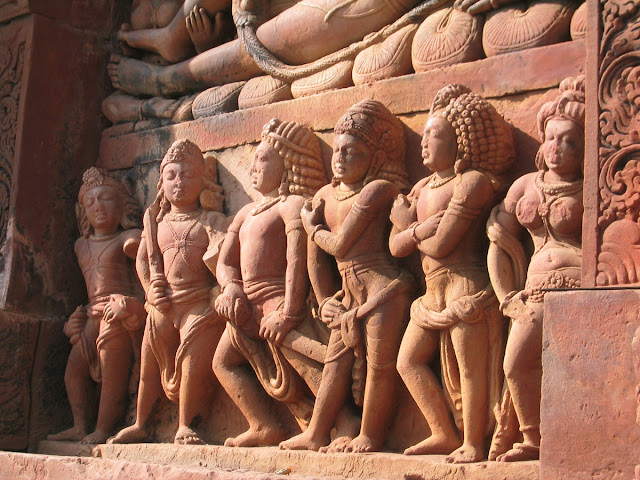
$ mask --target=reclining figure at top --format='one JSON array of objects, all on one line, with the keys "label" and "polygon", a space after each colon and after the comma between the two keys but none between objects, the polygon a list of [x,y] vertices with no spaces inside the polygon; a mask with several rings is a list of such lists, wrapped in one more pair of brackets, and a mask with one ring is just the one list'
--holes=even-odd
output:
[{"label": "reclining figure at top", "polygon": [[[350,58],[364,48],[381,40],[398,29],[423,17],[452,0],[312,0],[296,3],[259,26],[265,17],[260,12],[268,12],[272,15],[289,0],[260,0],[233,0],[234,18],[240,38],[207,50],[187,60],[168,66],[156,66],[120,55],[113,55],[108,68],[112,84],[130,95],[146,95],[171,98],[231,82],[245,80],[266,72],[283,80],[289,81],[315,73],[342,59]],[[176,46],[179,39],[185,46],[192,12],[205,9],[208,16],[224,9],[229,0],[187,0],[166,29],[165,37],[171,40],[159,40],[164,29],[151,33],[120,31],[119,38],[134,47],[152,49],[173,60],[185,58]],[[509,3],[515,0],[456,0],[455,5],[474,14]],[[159,44],[173,41],[174,52],[162,51]]]}]

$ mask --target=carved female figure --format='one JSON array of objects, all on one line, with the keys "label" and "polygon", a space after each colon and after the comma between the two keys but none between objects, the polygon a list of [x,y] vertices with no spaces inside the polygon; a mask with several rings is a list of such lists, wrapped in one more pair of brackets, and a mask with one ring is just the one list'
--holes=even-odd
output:
[{"label": "carved female figure", "polygon": [[[270,397],[286,404],[303,428],[308,424],[313,406],[313,395],[318,389],[325,350],[324,345],[317,341],[320,332],[314,327],[306,302],[309,286],[306,264],[307,239],[300,218],[300,213],[305,200],[326,183],[319,142],[314,133],[300,124],[272,119],[265,127],[251,167],[252,186],[261,194],[262,198],[245,206],[236,215],[225,238],[217,270],[217,277],[224,289],[215,304],[217,311],[229,321],[214,356],[213,368],[220,382],[248,421],[249,430],[224,442],[228,446],[252,446],[275,445],[286,437],[286,431],[274,415]],[[314,360],[296,351],[296,343],[318,349]]]},{"label": "carved female figure", "polygon": [[178,431],[175,436],[175,443],[204,443],[197,429],[210,409],[210,398],[215,380],[210,368],[213,353],[224,327],[224,322],[211,307],[212,288],[217,284],[202,257],[206,254],[214,270],[217,253],[229,220],[221,213],[222,207],[221,188],[215,183],[213,158],[205,160],[197,145],[187,140],[178,140],[169,149],[160,166],[161,175],[156,200],[145,212],[143,235],[136,261],[137,272],[146,294],[148,316],[142,344],[141,361],[141,374],[138,397],[136,423],[118,433],[113,439],[113,443],[130,443],[148,440],[151,436],[151,421],[159,399],[164,395],[179,405]]},{"label": "carved female figure", "polygon": [[[538,129],[543,142],[536,157],[538,171],[519,178],[510,188],[504,201],[493,211],[487,227],[491,242],[488,258],[488,265],[492,283],[504,314],[513,319],[505,354],[504,367],[508,388],[523,436],[523,443],[514,444],[512,449],[497,457],[498,461],[517,461],[539,458],[540,435],[541,357],[544,288],[579,287],[581,275],[581,234],[583,209],[582,196],[582,169],[584,149],[584,77],[565,79],[560,86],[560,94],[557,99],[544,105],[538,114]],[[525,230],[533,239],[534,251],[527,270],[525,253],[521,243]]]},{"label": "carved female figure", "polygon": [[[337,123],[335,131],[332,166],[334,176],[331,184],[320,189],[313,199],[313,210],[308,203],[302,211],[303,226],[309,235],[308,262],[311,280],[319,305],[320,318],[332,329],[320,387],[309,427],[305,432],[281,444],[281,448],[318,450],[329,443],[329,435],[340,409],[347,399],[350,389],[356,404],[364,407],[359,437],[335,439],[332,449],[354,452],[379,451],[383,446],[385,429],[393,408],[396,380],[395,362],[408,311],[412,279],[398,267],[388,250],[389,214],[392,201],[407,184],[405,160],[405,137],[402,123],[379,102],[366,100],[353,105]],[[334,257],[342,280],[341,286],[335,284],[332,273]]]},{"label": "carved female figure", "polygon": [[[391,253],[402,258],[419,249],[427,285],[426,294],[415,301],[411,308],[411,320],[403,338],[398,360],[398,371],[428,422],[432,433],[429,438],[405,450],[406,454],[448,454],[447,462],[475,462],[484,458],[487,427],[494,424],[488,416],[499,397],[502,376],[500,371],[502,322],[490,284],[485,263],[487,243],[483,233],[485,221],[500,185],[497,176],[510,166],[514,156],[513,134],[509,126],[489,103],[460,85],[450,85],[437,92],[423,135],[422,152],[424,164],[435,173],[417,183],[408,198],[400,196],[393,206],[391,217],[394,227],[390,239]],[[429,365],[439,347],[441,351],[442,372],[449,405],[453,408],[456,423],[463,432],[462,445],[451,423],[444,396]]]},{"label": "carved female figure", "polygon": [[[122,183],[102,169],[91,168],[84,173],[76,210],[82,236],[75,243],[74,249],[85,279],[89,301],[88,305],[78,307],[64,326],[64,331],[73,345],[65,373],[65,382],[74,420],[74,427],[49,437],[53,440],[79,440],[83,443],[103,443],[123,419],[128,403],[128,387],[132,363],[140,354],[141,329],[144,324],[144,310],[141,302],[134,297],[136,292],[133,263],[140,240],[140,209]],[[95,416],[96,396],[99,392],[99,403],[95,431],[88,433]]]}]

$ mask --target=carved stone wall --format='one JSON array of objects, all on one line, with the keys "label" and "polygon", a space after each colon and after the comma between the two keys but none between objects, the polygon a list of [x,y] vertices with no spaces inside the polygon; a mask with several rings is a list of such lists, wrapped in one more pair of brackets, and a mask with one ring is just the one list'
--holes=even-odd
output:
[{"label": "carved stone wall", "polygon": [[76,0],[0,0],[0,372],[0,449],[16,450],[34,448],[45,435],[67,423],[70,416],[62,379],[70,345],[62,333],[62,324],[70,312],[84,300],[84,283],[73,252],[73,245],[78,233],[73,211],[82,171],[95,163],[101,129],[105,126],[98,107],[108,87],[104,76],[107,34],[113,27],[121,2],[106,0],[91,2]]},{"label": "carved stone wall", "polygon": [[5,248],[12,196],[16,144],[18,125],[18,114],[20,105],[26,40],[26,27],[22,22],[11,24],[1,29],[0,42],[0,275],[5,269]]},{"label": "carved stone wall", "polygon": [[[597,175],[592,177],[591,193],[597,188],[597,239],[589,245],[597,251],[584,254],[594,253],[596,267],[584,273],[598,286],[639,284],[640,280],[640,173],[640,47],[640,4],[631,0],[602,0],[597,6],[597,15],[592,15],[599,25],[591,33],[592,37],[597,37],[597,82],[592,81],[592,97],[597,99],[599,134],[597,148]],[[587,262],[587,271],[591,262]],[[591,161],[596,160],[592,154]]]}]

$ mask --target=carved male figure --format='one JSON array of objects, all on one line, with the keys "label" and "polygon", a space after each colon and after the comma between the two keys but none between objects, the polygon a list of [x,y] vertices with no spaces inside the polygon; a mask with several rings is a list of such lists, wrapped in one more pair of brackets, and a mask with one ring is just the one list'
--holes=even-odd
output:
[{"label": "carved male figure", "polygon": [[[488,241],[482,241],[485,222],[499,186],[496,176],[508,168],[514,157],[513,135],[510,128],[490,104],[461,85],[450,85],[437,92],[423,135],[422,152],[424,163],[433,173],[415,186],[408,199],[402,196],[395,202],[391,214],[394,225],[390,240],[391,253],[402,258],[419,249],[427,286],[425,295],[416,300],[411,307],[411,319],[400,348],[397,369],[429,424],[431,437],[406,450],[406,454],[448,454],[447,462],[477,462],[485,456],[485,439],[489,425],[494,425],[488,415],[499,398],[501,383],[501,341],[502,319],[490,285],[485,261]],[[456,423],[463,432],[462,446],[452,425],[443,394],[429,364],[440,347],[443,377],[449,406],[453,407]]]},{"label": "carved male figure", "polygon": [[[74,427],[49,437],[53,440],[79,440],[83,443],[103,443],[123,419],[129,400],[128,386],[132,363],[139,356],[141,333],[145,313],[141,302],[134,297],[136,292],[133,263],[140,240],[140,209],[123,184],[102,169],[91,168],[84,173],[76,210],[82,236],[76,241],[74,249],[85,279],[89,301],[88,305],[78,307],[64,326],[64,331],[73,344],[65,374],[65,382],[74,420]],[[95,417],[96,397],[99,397],[95,430],[89,433]]]},{"label": "carved male figure", "polygon": [[[352,392],[355,402],[363,407],[362,422],[359,435],[353,439],[342,438],[332,445],[332,449],[357,452],[380,451],[383,447],[385,430],[393,409],[397,376],[395,362],[408,311],[412,279],[400,269],[389,252],[388,243],[389,223],[388,216],[393,200],[407,184],[405,160],[405,137],[402,123],[380,102],[366,100],[352,106],[336,124],[332,161],[333,179],[331,184],[320,189],[313,199],[313,209],[308,204],[302,212],[302,222],[309,236],[309,265],[311,281],[318,301],[321,319],[330,327],[331,333],[321,382],[309,428],[303,433],[281,444],[281,448],[318,450],[329,443],[329,435],[339,410]],[[343,283],[336,286],[332,272],[334,257]]]},{"label": "carved male figure", "polygon": [[[494,209],[488,224],[488,232],[491,242],[488,258],[488,265],[492,283],[504,313],[513,319],[505,353],[504,368],[508,389],[524,440],[496,459],[500,461],[517,461],[539,458],[540,438],[540,407],[542,366],[541,361],[544,288],[579,287],[581,275],[581,235],[583,207],[582,196],[585,104],[584,77],[565,79],[560,86],[560,94],[556,100],[544,104],[538,115],[538,130],[543,142],[536,157],[538,171],[520,177],[510,188],[504,201]],[[521,241],[525,230],[532,236],[534,251],[527,269],[527,260]]]},{"label": "carved male figure", "polygon": [[[255,446],[276,444],[283,439],[286,433],[270,407],[273,399],[285,403],[303,428],[308,424],[313,406],[313,397],[319,384],[325,349],[316,340],[323,332],[314,327],[306,302],[309,290],[306,247],[307,239],[300,218],[300,212],[305,200],[326,183],[319,142],[314,133],[300,124],[272,119],[265,127],[251,167],[252,186],[261,194],[261,199],[247,205],[238,212],[230,226],[221,251],[217,272],[223,291],[216,301],[216,310],[229,321],[214,357],[213,367],[217,377],[249,422],[249,430],[224,442],[228,446]],[[295,351],[291,341],[294,337],[319,349],[314,361]],[[249,363],[254,371],[246,368]]]},{"label": "carved male figure", "polygon": [[138,275],[146,292],[148,316],[142,344],[141,361],[141,374],[138,397],[136,423],[118,433],[113,439],[114,443],[140,442],[151,438],[151,423],[159,400],[164,395],[179,406],[178,430],[175,436],[175,443],[203,443],[202,434],[197,430],[210,408],[211,394],[216,383],[210,368],[213,353],[224,327],[224,322],[211,307],[212,288],[217,284],[202,257],[206,254],[214,270],[216,256],[228,223],[222,212],[221,188],[215,183],[215,160],[210,157],[206,160],[196,145],[188,140],[178,140],[170,147],[161,163],[157,198],[145,213],[143,235],[136,261]]}]

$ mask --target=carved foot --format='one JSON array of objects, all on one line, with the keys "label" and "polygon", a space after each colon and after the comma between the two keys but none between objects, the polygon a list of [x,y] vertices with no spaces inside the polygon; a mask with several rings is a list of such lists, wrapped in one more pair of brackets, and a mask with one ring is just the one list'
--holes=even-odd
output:
[{"label": "carved foot", "polygon": [[92,445],[105,443],[109,437],[108,433],[98,430],[97,430],[92,433],[84,437],[80,442],[82,444],[90,444]]},{"label": "carved foot", "polygon": [[287,440],[280,443],[279,448],[285,450],[307,450],[318,451],[327,444],[328,440],[323,441],[315,438],[308,428],[306,431]]},{"label": "carved foot", "polygon": [[102,104],[102,110],[106,117],[113,123],[136,121],[140,119],[140,108],[143,102],[144,101],[120,92],[116,92],[105,98]]},{"label": "carved foot", "polygon": [[454,437],[431,435],[431,436],[415,445],[404,450],[404,455],[416,455],[439,454],[449,454],[457,449],[461,446],[461,442],[458,438]]},{"label": "carved foot", "polygon": [[361,433],[358,437],[354,438],[344,450],[346,452],[358,453],[375,452],[382,450],[382,442],[378,441],[366,436]]},{"label": "carved foot", "polygon": [[149,432],[135,424],[122,430],[113,437],[108,440],[107,443],[113,443],[117,444],[122,443],[142,443],[150,438]]},{"label": "carved foot", "polygon": [[108,72],[113,86],[126,92],[132,95],[140,95],[163,96],[157,81],[157,68],[144,62],[119,55],[113,54],[110,58],[108,66]]},{"label": "carved foot", "polygon": [[496,461],[505,462],[527,461],[539,459],[540,447],[538,446],[521,443],[514,444],[512,449],[501,455],[496,458]]},{"label": "carved foot", "polygon": [[250,428],[250,429],[234,438],[228,438],[223,445],[233,447],[246,447],[269,446],[277,445],[280,442],[285,438],[285,432],[279,428],[264,428],[260,430],[254,430]]},{"label": "carved foot", "polygon": [[320,448],[320,453],[329,453],[344,452],[353,439],[353,437],[349,436],[340,436],[335,439],[327,446]]},{"label": "carved foot", "polygon": [[445,463],[470,463],[479,462],[484,459],[484,448],[475,446],[470,444],[464,444],[454,451],[448,456],[444,460]]},{"label": "carved foot", "polygon": [[180,426],[177,431],[174,440],[174,444],[195,445],[202,445],[206,443],[200,438],[199,434],[192,429],[186,426]]},{"label": "carved foot", "polygon": [[79,441],[83,439],[87,434],[86,429],[75,426],[63,431],[56,434],[52,434],[47,436],[47,440],[60,441]]},{"label": "carved foot", "polygon": [[[132,30],[130,25],[124,23],[117,35],[117,40],[123,44],[136,49],[156,53],[169,63],[173,64],[190,58],[194,54],[194,50],[190,41],[184,42],[176,41],[172,39],[165,29],[152,29]],[[126,49],[123,49],[126,55]]]}]

